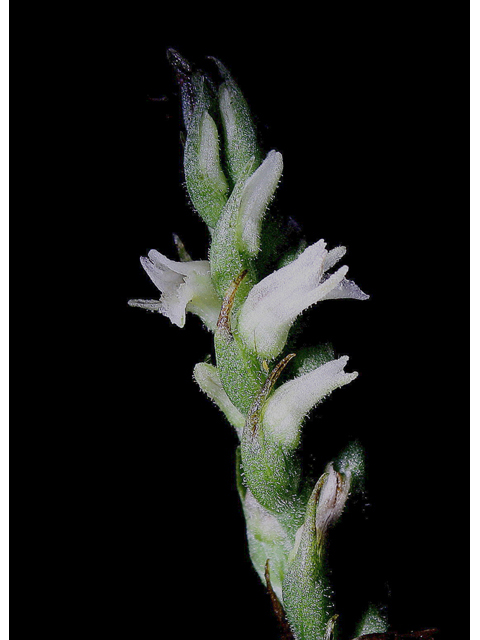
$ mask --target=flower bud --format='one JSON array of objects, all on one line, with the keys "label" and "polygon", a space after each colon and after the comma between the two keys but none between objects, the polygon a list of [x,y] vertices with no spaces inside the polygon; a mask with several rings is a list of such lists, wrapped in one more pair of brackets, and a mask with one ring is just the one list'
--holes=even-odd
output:
[{"label": "flower bud", "polygon": [[324,639],[332,636],[336,618],[332,613],[331,590],[328,582],[324,559],[326,531],[340,518],[349,492],[349,477],[336,472],[330,462],[325,472],[317,482],[312,492],[306,508],[305,521],[297,533],[295,545],[290,557],[290,564],[283,584],[284,606],[297,640],[309,640],[313,638]]},{"label": "flower bud", "polygon": [[345,247],[338,247],[331,251],[327,251],[325,241],[321,240],[309,247],[294,261],[269,275],[252,288],[242,309],[239,319],[239,331],[247,346],[261,357],[271,359],[279,355],[286,343],[289,331],[296,318],[306,309],[318,301],[333,298],[354,298],[363,300],[369,298],[354,283],[344,279],[349,267],[344,266],[328,277],[327,272],[345,253]]},{"label": "flower bud", "polygon": [[240,286],[236,296],[238,302],[239,296],[243,298],[252,286],[251,277],[252,270],[243,255],[239,252],[238,227],[239,214],[243,191],[254,164],[255,159],[251,157],[244,167],[243,172],[232,191],[213,232],[209,255],[211,265],[212,279],[219,295],[223,298],[229,289],[231,284],[245,269],[249,273]]},{"label": "flower bud", "polygon": [[141,264],[154,284],[162,293],[160,300],[130,300],[128,305],[144,308],[153,311],[157,311],[168,317],[172,323],[180,327],[184,327],[187,310],[199,316],[208,328],[213,331],[216,325],[221,306],[221,302],[216,293],[210,277],[210,266],[208,261],[199,261],[177,262],[170,260],[157,251],[151,250],[148,254],[148,258],[142,257]]},{"label": "flower bud", "polygon": [[[228,184],[220,164],[219,138],[216,124],[206,108],[208,100],[199,98],[195,107],[188,129],[184,153],[184,167],[187,188],[194,207],[209,227],[214,228],[222,210],[228,199]],[[202,97],[205,92],[203,77],[199,93]]]},{"label": "flower bud", "polygon": [[258,254],[261,229],[264,216],[280,179],[283,168],[282,154],[272,150],[258,169],[251,176],[251,170],[256,159],[252,156],[245,166],[223,210],[213,235],[210,256],[212,267],[213,280],[220,294],[224,296],[229,284],[245,269],[250,274],[243,285],[243,289],[250,289],[253,284],[250,279],[254,270],[252,260]]},{"label": "flower bud", "polygon": [[220,409],[225,415],[228,420],[235,428],[240,439],[242,434],[245,418],[242,414],[232,403],[228,397],[223,387],[217,371],[216,367],[207,363],[198,363],[194,369],[194,378],[201,388],[207,395]]},{"label": "flower bud", "polygon": [[297,536],[295,546],[283,584],[283,596],[285,610],[290,624],[297,640],[324,639],[326,634],[333,611],[331,596],[331,589],[329,585],[325,568],[319,557],[315,520],[320,494],[326,479],[325,473],[316,484],[308,502],[306,510],[305,521]]},{"label": "flower bud", "polygon": [[231,178],[235,184],[241,175],[245,164],[254,156],[255,160],[253,170],[259,165],[261,157],[255,129],[249,108],[240,90],[229,72],[223,64],[214,58],[210,58],[215,62],[224,81],[219,87],[219,101],[220,111],[225,137],[225,147],[227,164]]}]

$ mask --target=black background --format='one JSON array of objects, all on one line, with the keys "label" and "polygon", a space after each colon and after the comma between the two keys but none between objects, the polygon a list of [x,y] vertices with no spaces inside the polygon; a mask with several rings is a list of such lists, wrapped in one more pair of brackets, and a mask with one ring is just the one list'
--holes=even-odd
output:
[{"label": "black background", "polygon": [[[468,562],[467,289],[468,127],[468,26],[464,15],[425,5],[384,7],[375,6],[282,15],[281,22],[258,22],[252,7],[224,13],[206,7],[195,16],[172,7],[144,12],[139,27],[129,28],[127,15],[100,71],[111,81],[98,123],[107,194],[94,203],[95,232],[105,233],[103,268],[97,280],[108,302],[95,333],[108,370],[95,373],[94,397],[102,400],[95,417],[93,528],[85,527],[97,558],[92,567],[93,590],[106,596],[94,599],[94,609],[117,625],[137,630],[130,637],[278,638],[267,596],[248,560],[241,510],[234,483],[235,434],[191,379],[193,366],[212,351],[212,338],[191,315],[182,331],[162,316],[127,307],[128,298],[155,298],[156,291],[139,264],[139,257],[154,248],[175,259],[172,232],[179,234],[194,259],[206,258],[208,231],[188,203],[182,176],[179,97],[165,51],[171,46],[202,67],[208,54],[220,58],[231,70],[252,108],[265,152],[273,148],[283,153],[285,169],[275,206],[300,222],[310,243],[324,237],[329,247],[346,244],[349,275],[372,298],[367,302],[344,300],[322,303],[309,312],[311,344],[331,340],[338,355],[350,355],[349,370],[360,371],[358,379],[324,403],[305,427],[305,447],[314,453],[319,472],[350,438],[359,438],[367,450],[368,488],[365,504],[354,504],[333,536],[339,601],[358,591],[359,601],[371,592],[388,602],[392,627],[400,631],[439,627],[443,638],[466,638]],[[354,622],[355,605],[345,616],[346,629]],[[151,103],[146,96],[167,98]]]}]

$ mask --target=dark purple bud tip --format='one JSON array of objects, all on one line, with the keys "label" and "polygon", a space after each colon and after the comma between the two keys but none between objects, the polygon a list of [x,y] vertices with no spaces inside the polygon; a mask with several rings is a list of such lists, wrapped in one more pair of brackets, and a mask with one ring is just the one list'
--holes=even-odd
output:
[{"label": "dark purple bud tip", "polygon": [[176,72],[187,75],[190,75],[192,72],[192,68],[189,62],[175,50],[172,48],[167,49],[167,58],[170,64],[172,65]]}]

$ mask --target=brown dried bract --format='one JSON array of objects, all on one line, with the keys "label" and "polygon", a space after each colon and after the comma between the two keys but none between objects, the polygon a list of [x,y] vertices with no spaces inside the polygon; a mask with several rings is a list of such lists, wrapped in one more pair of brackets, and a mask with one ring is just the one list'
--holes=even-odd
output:
[{"label": "brown dried bract", "polygon": [[295,640],[294,636],[287,619],[283,607],[271,585],[269,567],[269,560],[267,559],[265,567],[265,577],[267,586],[267,590],[270,597],[275,614],[280,628],[281,636],[280,640]]},{"label": "brown dried bract", "polygon": [[231,331],[230,316],[236,293],[241,283],[247,274],[247,270],[244,270],[231,284],[228,289],[223,300],[217,324],[217,330],[221,331],[231,337]]}]

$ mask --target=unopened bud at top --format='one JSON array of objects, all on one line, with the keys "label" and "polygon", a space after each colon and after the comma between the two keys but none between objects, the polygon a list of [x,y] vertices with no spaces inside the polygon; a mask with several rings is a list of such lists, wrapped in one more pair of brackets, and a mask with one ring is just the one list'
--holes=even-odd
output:
[{"label": "unopened bud at top", "polygon": [[260,162],[261,155],[254,124],[247,104],[243,95],[229,72],[223,64],[214,58],[210,58],[215,62],[224,81],[219,87],[219,100],[220,112],[225,135],[225,146],[227,163],[230,175],[234,182],[238,180],[247,161],[253,156],[256,160],[254,170]]},{"label": "unopened bud at top", "polygon": [[188,191],[195,208],[209,227],[214,228],[222,210],[228,199],[228,185],[220,163],[219,140],[217,128],[213,119],[205,109],[198,115],[194,114],[185,145],[184,160],[185,177]]}]

